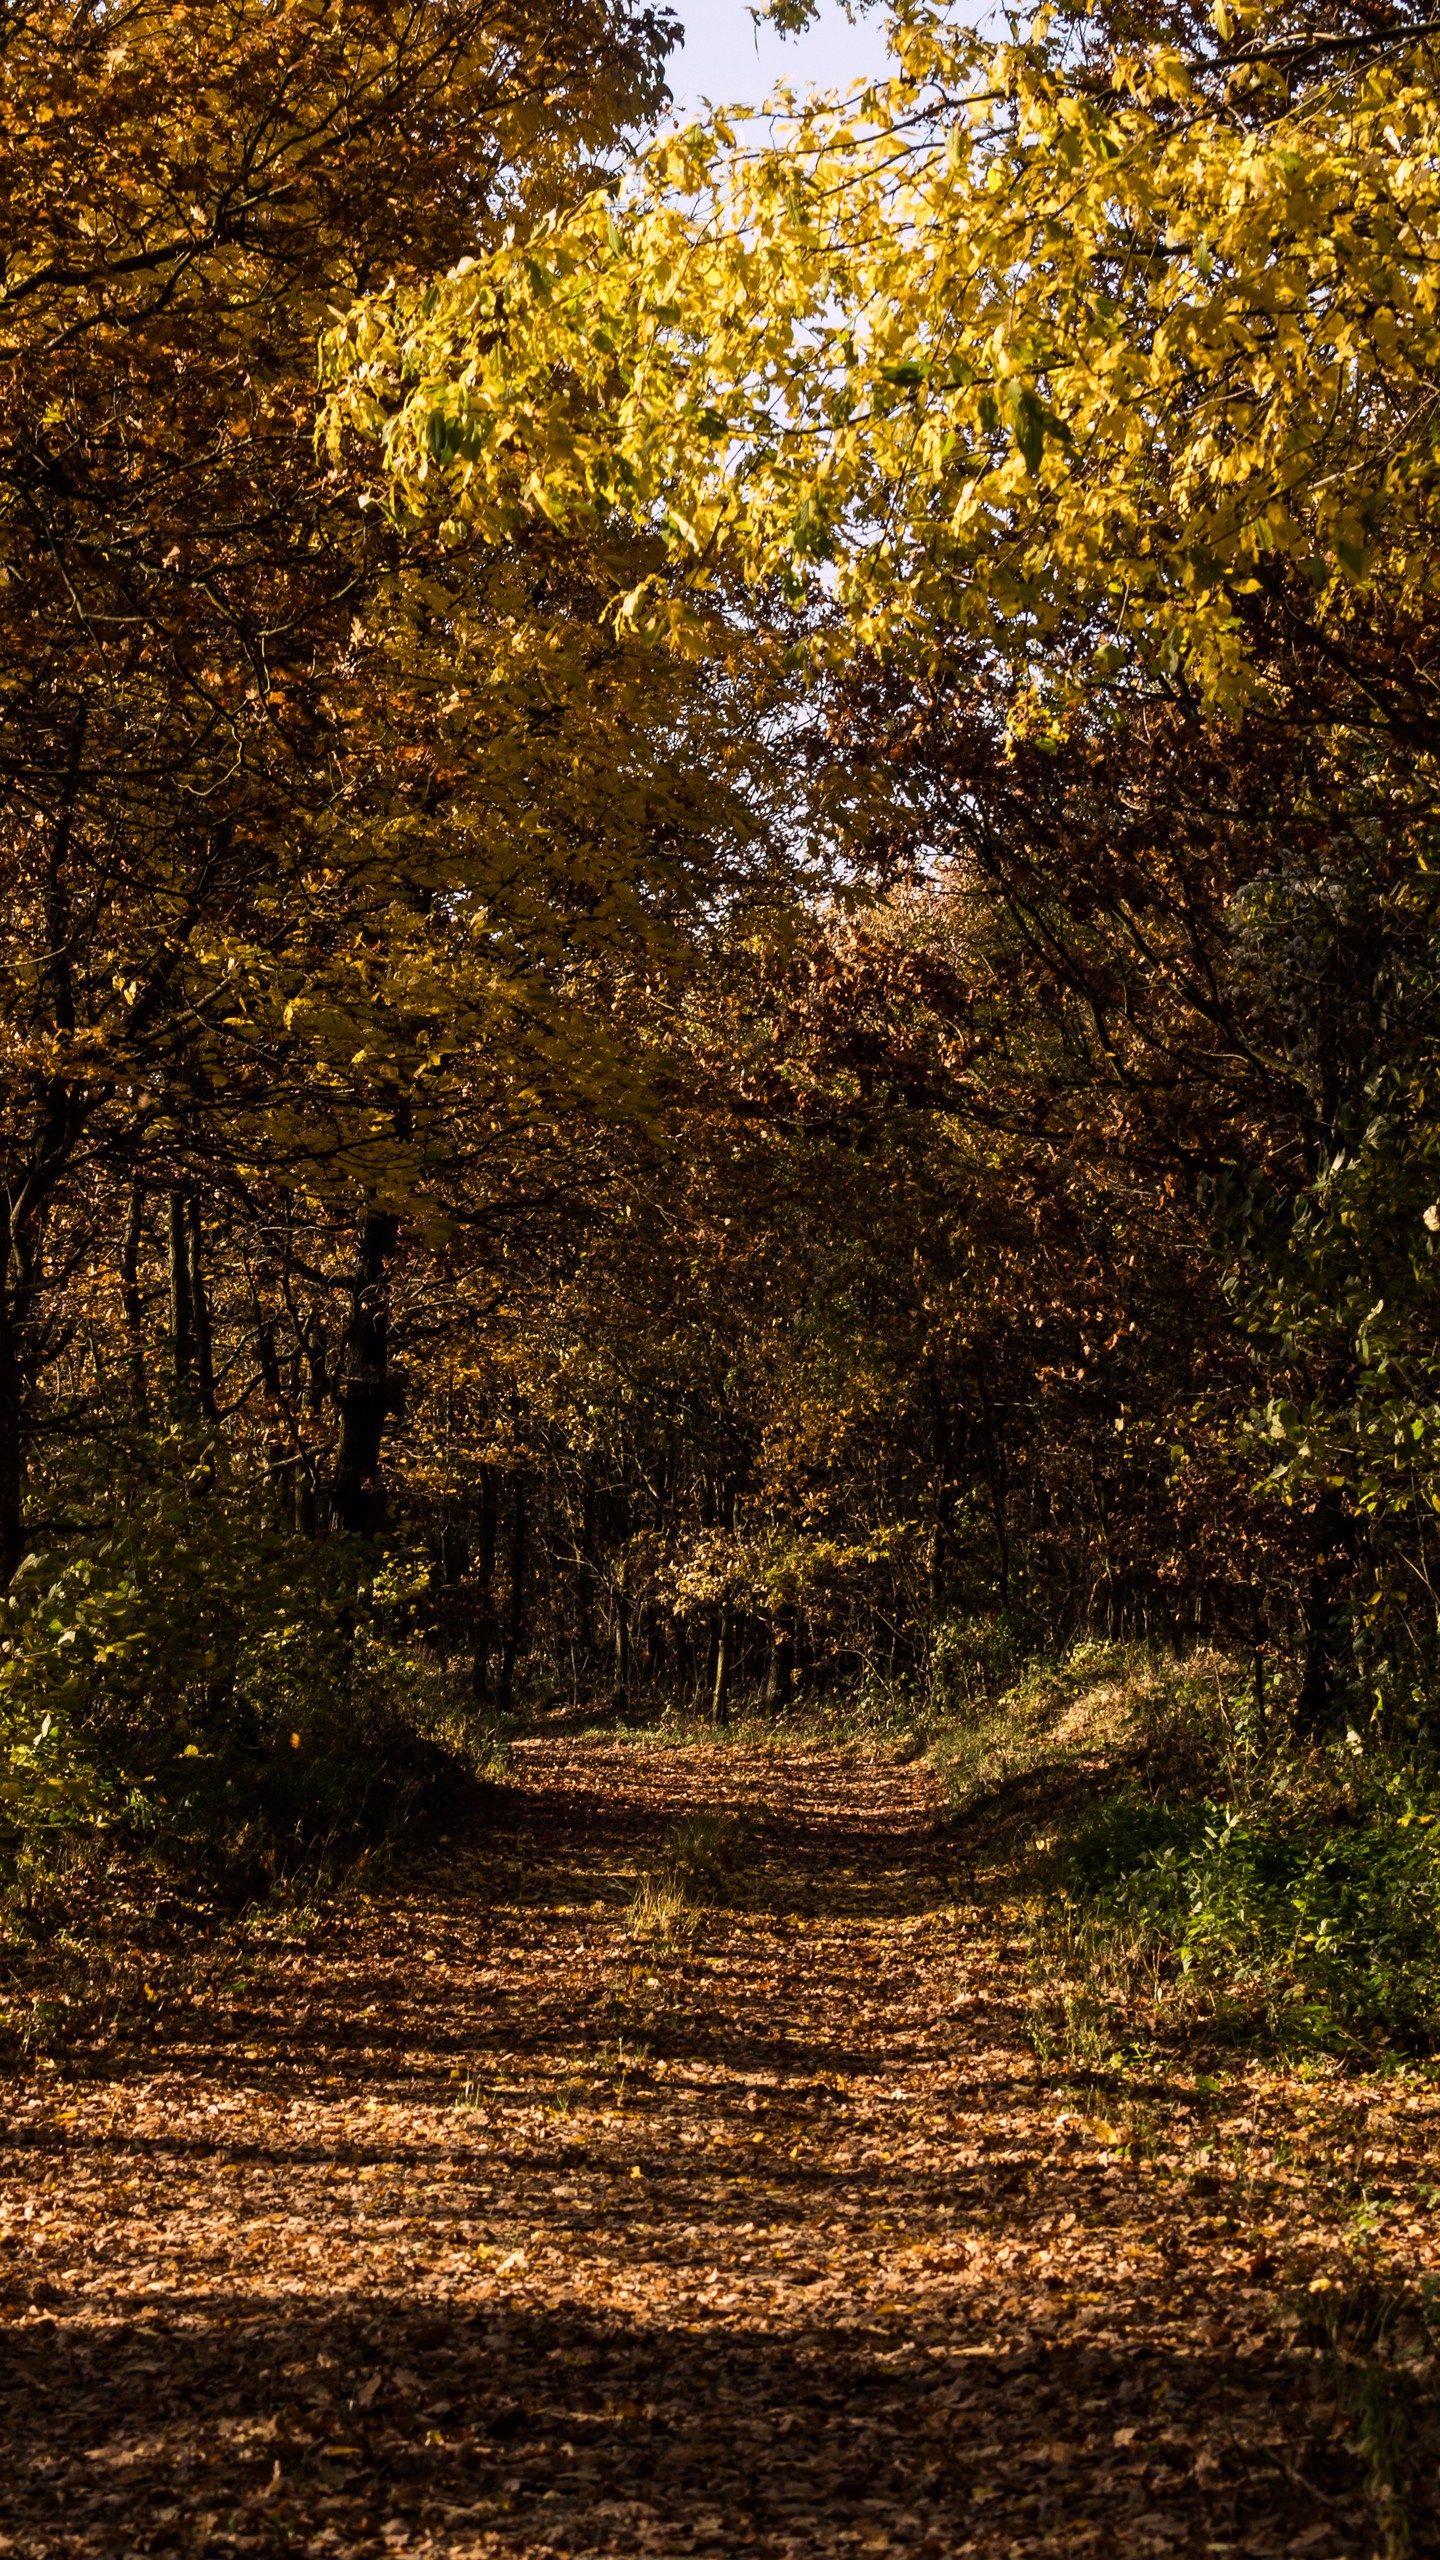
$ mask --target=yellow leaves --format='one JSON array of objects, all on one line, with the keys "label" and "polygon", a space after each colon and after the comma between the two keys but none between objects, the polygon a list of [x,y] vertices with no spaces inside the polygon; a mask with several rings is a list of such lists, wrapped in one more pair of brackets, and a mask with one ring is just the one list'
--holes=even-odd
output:
[{"label": "yellow leaves", "polygon": [[[1102,109],[1041,46],[988,48],[957,38],[946,59],[955,105],[916,129],[913,93],[879,93],[871,129],[811,110],[773,152],[739,152],[699,126],[661,146],[620,211],[597,197],[546,236],[543,259],[511,250],[416,297],[360,307],[329,342],[332,414],[382,443],[401,513],[434,511],[437,473],[457,526],[499,540],[525,503],[574,536],[618,508],[663,543],[681,572],[724,559],[753,579],[827,580],[862,637],[883,648],[948,618],[1009,649],[1032,649],[1060,613],[1102,616],[1094,641],[1177,667],[1220,703],[1242,700],[1253,681],[1233,608],[1267,554],[1336,561],[1354,579],[1387,562],[1404,590],[1433,585],[1430,445],[1405,438],[1440,369],[1433,270],[1440,257],[1440,111],[1400,62],[1375,65],[1256,129],[1197,99],[1192,66],[1172,48],[1153,47],[1121,68],[1125,110]],[[658,630],[648,581],[618,604],[628,627]],[[1357,516],[1378,485],[1389,520],[1356,541]],[[687,629],[672,577],[665,594],[674,637]],[[482,384],[486,434],[472,430]]]}]

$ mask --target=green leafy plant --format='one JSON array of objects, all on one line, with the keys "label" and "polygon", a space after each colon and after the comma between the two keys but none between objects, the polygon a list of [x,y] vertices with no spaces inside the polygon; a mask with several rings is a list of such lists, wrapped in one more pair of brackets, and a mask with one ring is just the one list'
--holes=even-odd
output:
[{"label": "green leafy plant", "polygon": [[265,1522],[241,1492],[172,1469],[133,1487],[117,1522],[25,1559],[10,1588],[0,1667],[1,1800],[14,1828],[100,1822],[173,1848],[275,1861],[287,1846],[368,1834],[387,1827],[450,1765],[424,1732],[430,1674],[415,1643],[414,1611],[424,1578],[407,1558],[381,1555],[357,1540],[309,1541]]},{"label": "green leafy plant", "polygon": [[1430,2049],[1440,2031],[1440,1788],[1431,1772],[1394,1765],[1380,1755],[1359,1764],[1345,1747],[1336,1752],[1276,1763],[1243,1803],[1214,1797],[1198,1803],[1155,1802],[1128,1788],[1096,1810],[1056,1856],[1062,1897],[1114,1934],[1168,1952],[1176,1975],[1196,1989],[1228,1993],[1289,2040],[1338,2049],[1379,2038],[1412,2050]]}]

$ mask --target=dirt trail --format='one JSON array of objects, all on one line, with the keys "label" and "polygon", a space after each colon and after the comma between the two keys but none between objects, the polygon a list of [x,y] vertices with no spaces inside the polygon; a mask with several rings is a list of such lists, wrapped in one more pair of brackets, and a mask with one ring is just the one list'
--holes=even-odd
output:
[{"label": "dirt trail", "polygon": [[[31,2556],[173,2551],[454,2554],[1207,2553],[1357,2555],[1402,2548],[1327,2414],[1321,2364],[1296,2348],[1296,2319],[1354,2272],[1353,2241],[1286,2196],[1285,2142],[1365,2138],[1341,2103],[1255,2071],[1217,2096],[1167,2079],[1136,2157],[1048,2090],[1025,2034],[1024,1959],[955,1914],[953,1857],[926,1772],[794,1752],[783,1757],[552,1739],[524,1745],[487,1821],[307,1940],[258,1946],[249,1981],[159,1980],[154,2048],[142,2064],[99,2053],[7,2090],[0,2169],[0,2550]],[[677,1953],[635,1945],[625,1907],[680,1819],[708,1805],[744,1812],[743,1844],[690,1944]]]}]

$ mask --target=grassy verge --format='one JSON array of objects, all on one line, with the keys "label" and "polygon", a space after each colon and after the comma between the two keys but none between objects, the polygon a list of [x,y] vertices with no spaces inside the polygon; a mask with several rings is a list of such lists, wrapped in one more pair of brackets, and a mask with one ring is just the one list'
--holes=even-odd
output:
[{"label": "grassy verge", "polygon": [[1162,2043],[1197,2031],[1212,2043],[1257,2043],[1272,2051],[1366,2061],[1431,2055],[1440,2043],[1440,1768],[1417,1748],[1392,1745],[1375,1729],[1320,1748],[1298,1748],[1284,1728],[1257,1732],[1247,1684],[1234,1662],[1203,1652],[1178,1665],[1133,1648],[1087,1646],[942,1728],[930,1750],[948,1788],[955,1836],[977,1882],[1020,1903],[1033,1942],[1039,2041],[1091,2061],[1142,2026]]}]

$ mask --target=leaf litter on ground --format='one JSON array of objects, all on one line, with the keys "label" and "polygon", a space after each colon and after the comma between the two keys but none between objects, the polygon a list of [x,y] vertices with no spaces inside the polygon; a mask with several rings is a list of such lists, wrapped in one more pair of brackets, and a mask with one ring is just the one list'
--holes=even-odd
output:
[{"label": "leaf litter on ground", "polygon": [[[1390,2555],[1436,2547],[1435,2465],[1428,2437],[1440,2273],[1435,2087],[1418,2071],[1349,2082],[1240,2060],[1202,2070],[1143,2050],[1125,2066],[1054,2055],[1036,2035],[1032,1948],[1004,1903],[960,1905],[932,1772],[798,1745],[784,1753],[544,1735],[518,1742],[484,1818],[302,1933],[251,1933],[242,1981],[183,1936],[145,1958],[153,2001],[130,2043],[71,2022],[7,2087],[0,2171],[0,2550],[35,2560],[147,2551],[451,2555],[756,2553],[791,2560],[836,2553]],[[657,1941],[635,1912],[668,1878],[688,1922]]]}]

